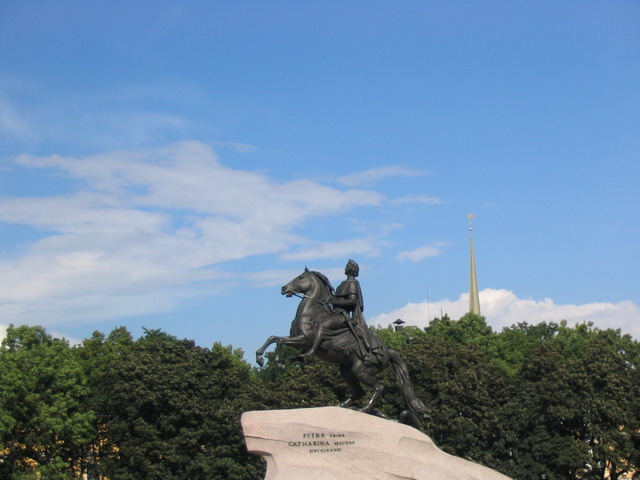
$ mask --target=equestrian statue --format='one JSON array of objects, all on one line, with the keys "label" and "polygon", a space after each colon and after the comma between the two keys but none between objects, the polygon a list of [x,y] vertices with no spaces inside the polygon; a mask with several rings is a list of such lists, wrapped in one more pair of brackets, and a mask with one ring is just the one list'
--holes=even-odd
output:
[{"label": "equestrian statue", "polygon": [[394,368],[399,386],[407,407],[399,416],[400,422],[412,424],[421,430],[424,421],[428,416],[428,410],[416,395],[410,380],[408,370],[398,352],[385,346],[376,335],[366,324],[363,314],[364,305],[360,285],[358,281],[359,265],[350,259],[345,268],[346,280],[339,285],[335,292],[327,277],[321,273],[307,269],[280,289],[286,297],[297,296],[301,298],[295,317],[292,322],[289,336],[271,336],[256,353],[256,360],[260,367],[264,365],[264,352],[271,344],[276,343],[274,359],[276,365],[281,366],[280,349],[283,345],[293,347],[301,351],[301,358],[317,357],[324,361],[338,365],[342,376],[351,390],[351,396],[339,405],[343,407],[351,407],[366,394],[362,384],[372,388],[373,393],[361,411],[384,416],[374,408],[385,387],[376,378],[390,363]]}]

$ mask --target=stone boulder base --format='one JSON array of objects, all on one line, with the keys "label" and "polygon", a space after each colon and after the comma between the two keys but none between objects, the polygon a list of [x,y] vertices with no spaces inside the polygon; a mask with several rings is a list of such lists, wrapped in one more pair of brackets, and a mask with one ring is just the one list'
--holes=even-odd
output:
[{"label": "stone boulder base", "polygon": [[448,454],[440,450],[429,437],[414,428],[348,409],[334,407],[244,412],[241,420],[248,451],[263,456],[268,464],[265,480],[479,480],[510,480],[505,476],[488,468]]}]

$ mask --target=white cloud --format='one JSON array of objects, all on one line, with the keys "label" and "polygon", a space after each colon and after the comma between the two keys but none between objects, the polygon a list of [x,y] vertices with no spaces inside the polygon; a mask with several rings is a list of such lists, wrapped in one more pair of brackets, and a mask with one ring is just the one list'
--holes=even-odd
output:
[{"label": "white cloud", "polygon": [[271,270],[266,270],[258,272],[253,272],[244,276],[255,284],[254,285],[261,287],[271,287],[283,285],[302,272],[294,270],[281,270],[273,269]]},{"label": "white cloud", "polygon": [[412,177],[425,175],[427,172],[400,166],[386,166],[348,174],[337,178],[338,183],[343,185],[352,187],[361,186],[370,186],[385,178],[398,177]]},{"label": "white cloud", "polygon": [[390,204],[395,206],[412,203],[417,203],[433,205],[440,205],[443,203],[441,199],[437,197],[432,197],[421,195],[407,195],[409,196],[402,197],[395,199],[391,200]]},{"label": "white cloud", "polygon": [[[559,305],[549,298],[538,300],[518,298],[512,291],[501,289],[483,289],[479,295],[482,314],[490,325],[497,331],[520,322],[535,324],[541,322],[558,322],[565,319],[570,325],[585,322],[593,322],[596,327],[603,329],[621,329],[623,333],[631,334],[636,338],[640,338],[640,307],[629,301],[614,303],[599,302],[580,305],[567,304]],[[441,316],[441,312],[453,319],[458,319],[468,312],[469,294],[462,294],[456,301],[444,300],[432,302],[410,303],[394,311],[377,315],[369,320],[371,324],[387,326],[399,317],[410,325],[424,327],[428,325],[430,319]]]},{"label": "white cloud", "polygon": [[236,153],[246,154],[257,153],[261,150],[259,148],[253,145],[239,142],[214,142],[213,145],[223,147],[227,147],[233,149]]},{"label": "white cloud", "polygon": [[[111,318],[171,310],[186,296],[193,295],[193,283],[222,281],[226,279],[217,269],[222,262],[262,254],[287,254],[293,247],[310,243],[295,233],[302,223],[315,216],[342,214],[355,208],[380,205],[385,198],[373,190],[340,190],[307,180],[278,182],[262,174],[229,168],[221,164],[209,146],[198,142],[184,142],[164,148],[141,151],[120,151],[81,158],[54,156],[45,157],[21,156],[16,161],[22,167],[55,169],[83,182],[85,189],[67,195],[39,198],[8,198],[0,200],[0,221],[30,226],[42,230],[42,238],[30,244],[22,257],[0,260],[0,317],[4,322],[49,324],[55,321],[72,321]],[[354,240],[332,246],[342,251],[375,252],[375,246],[365,240]],[[311,251],[311,259],[326,256],[333,249],[330,245]]]},{"label": "white cloud", "polygon": [[448,244],[444,242],[438,242],[433,245],[425,245],[412,250],[402,251],[396,256],[397,260],[403,261],[420,262],[426,258],[433,257],[437,257],[441,255],[443,247],[447,246]]},{"label": "white cloud", "polygon": [[15,110],[9,102],[0,96],[0,135],[5,135],[10,137],[27,138],[32,136],[32,129],[27,120]]},{"label": "white cloud", "polygon": [[41,158],[22,156],[18,160],[24,165],[60,168],[88,182],[93,189],[126,198],[137,207],[159,207],[188,209],[196,213],[227,216],[235,221],[241,220],[293,225],[310,215],[322,215],[365,205],[379,205],[383,199],[382,195],[369,190],[338,190],[307,180],[278,183],[261,174],[228,168],[219,163],[217,157],[207,145],[194,141],[175,144],[165,148],[132,152],[117,152],[85,158],[64,158],[57,156]]},{"label": "white cloud", "polygon": [[[0,80],[0,135],[27,145],[59,144],[61,140],[78,148],[87,148],[93,151],[103,148],[109,149],[127,145],[152,145],[170,138],[185,138],[196,134],[208,136],[213,127],[209,124],[197,122],[182,115],[173,113],[170,106],[202,103],[203,91],[193,84],[171,85],[159,83],[153,85],[147,84],[108,91],[92,92],[75,90],[51,97],[50,88],[41,82],[25,77],[8,78],[4,75]],[[164,112],[148,109],[149,101],[157,101],[169,106]]]},{"label": "white cloud", "polygon": [[323,258],[342,258],[359,255],[370,256],[376,256],[380,254],[380,249],[375,240],[367,238],[355,238],[337,242],[327,242],[319,244],[311,248],[295,252],[287,253],[280,255],[285,260],[301,260],[305,261]]}]

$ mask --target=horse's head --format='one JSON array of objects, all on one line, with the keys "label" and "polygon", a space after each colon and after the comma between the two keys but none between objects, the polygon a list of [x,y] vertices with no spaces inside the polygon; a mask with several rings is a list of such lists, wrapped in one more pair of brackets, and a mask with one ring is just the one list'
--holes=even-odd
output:
[{"label": "horse's head", "polygon": [[293,279],[281,288],[281,294],[290,297],[296,294],[302,294],[312,296],[320,296],[325,297],[333,291],[328,279],[323,274],[309,270],[306,267],[303,273]]},{"label": "horse's head", "polygon": [[293,279],[288,283],[281,288],[281,294],[290,297],[296,294],[304,294],[310,290],[313,286],[313,280],[311,277],[311,273],[305,266],[305,271],[301,274]]}]

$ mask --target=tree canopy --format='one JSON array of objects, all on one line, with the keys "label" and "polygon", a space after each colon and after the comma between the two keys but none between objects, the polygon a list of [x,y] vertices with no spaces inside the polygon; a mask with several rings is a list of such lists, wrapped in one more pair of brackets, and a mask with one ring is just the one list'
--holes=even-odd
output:
[{"label": "tree canopy", "polygon": [[[158,330],[146,330],[137,340],[122,326],[105,335],[99,331],[75,347],[50,335],[43,327],[10,326],[0,349],[0,479],[216,479],[249,480],[264,478],[263,460],[245,451],[239,419],[243,411],[335,405],[348,395],[335,367],[318,361],[299,362],[295,350],[284,351],[285,368],[280,370],[270,363],[258,370],[246,362],[241,351],[215,342],[208,349]],[[494,333],[483,317],[469,314],[456,321],[446,317],[433,320],[427,328],[376,329],[384,343],[400,352],[408,366],[417,394],[431,410],[424,429],[444,451],[487,465],[516,479],[605,479],[640,478],[640,343],[616,330],[600,330],[587,323],[570,328],[565,322],[530,325],[524,322]],[[383,378],[387,388],[378,408],[392,417],[402,409],[402,398],[389,371]]]}]

